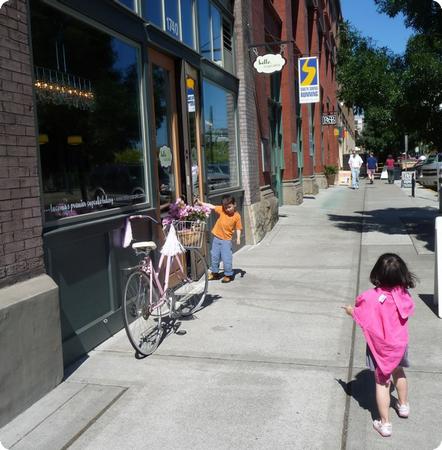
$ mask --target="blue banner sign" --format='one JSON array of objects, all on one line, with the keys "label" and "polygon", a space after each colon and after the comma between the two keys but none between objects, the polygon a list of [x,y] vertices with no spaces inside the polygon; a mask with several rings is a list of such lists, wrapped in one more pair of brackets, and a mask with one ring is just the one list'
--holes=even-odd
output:
[{"label": "blue banner sign", "polygon": [[320,102],[319,66],[319,62],[317,57],[306,57],[298,59],[299,88],[299,100],[301,104],[310,103],[316,103]]}]

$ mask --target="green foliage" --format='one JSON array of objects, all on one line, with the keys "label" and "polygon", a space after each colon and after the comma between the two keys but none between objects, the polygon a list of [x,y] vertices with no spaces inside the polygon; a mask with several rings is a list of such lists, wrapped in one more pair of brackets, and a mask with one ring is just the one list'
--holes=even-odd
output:
[{"label": "green foliage", "polygon": [[442,149],[442,33],[442,13],[437,5],[428,0],[375,0],[379,10],[392,16],[402,12],[405,16],[407,25],[415,28],[419,33],[411,37],[404,56],[395,55],[385,48],[377,48],[370,39],[362,36],[348,23],[342,24],[340,31],[340,48],[338,54],[337,78],[340,85],[339,97],[348,105],[353,106],[356,112],[364,112],[365,127],[362,135],[358,137],[356,144],[377,152],[387,151],[395,153],[403,150],[403,135],[409,134],[409,148],[422,143]]},{"label": "green foliage", "polygon": [[363,37],[346,21],[340,28],[340,48],[338,54],[338,60],[337,77],[340,88],[338,95],[340,99],[348,105],[352,106],[357,113],[364,113],[365,129],[363,135],[359,137],[358,145],[362,145],[368,150],[374,150],[378,151],[384,148],[399,147],[403,133],[401,126],[396,119],[396,111],[397,105],[401,104],[403,95],[401,88],[402,62],[400,58],[393,54],[386,48],[379,48],[375,46],[371,39]]},{"label": "green foliage", "polygon": [[442,38],[420,34],[411,38],[408,43],[405,58],[406,67],[404,71],[402,84],[404,101],[398,108],[398,117],[408,129],[413,130],[419,134],[425,142],[434,144],[438,148],[442,148]]},{"label": "green foliage", "polygon": [[421,33],[426,33],[430,34],[439,33],[442,31],[442,19],[441,8],[432,0],[374,0],[378,8],[378,12],[385,13],[391,17],[394,17],[400,13],[404,14],[406,26],[410,27]]},{"label": "green foliage", "polygon": [[143,159],[140,151],[141,150],[128,148],[123,151],[119,152],[115,154],[115,162],[118,163],[141,163]]},{"label": "green foliage", "polygon": [[336,166],[332,165],[324,165],[324,175],[328,176],[329,175],[333,175],[337,174],[338,170],[338,169]]}]

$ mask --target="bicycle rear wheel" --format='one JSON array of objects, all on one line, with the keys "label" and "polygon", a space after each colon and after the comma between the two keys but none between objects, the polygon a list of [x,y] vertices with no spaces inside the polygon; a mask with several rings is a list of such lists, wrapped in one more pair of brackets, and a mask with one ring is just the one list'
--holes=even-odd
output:
[{"label": "bicycle rear wheel", "polygon": [[152,292],[152,303],[150,300],[150,282],[149,277],[143,272],[138,270],[130,275],[126,283],[123,304],[123,317],[125,329],[130,342],[135,350],[142,355],[147,356],[153,353],[159,345],[162,336],[161,313],[161,308],[158,307],[158,296],[155,287]]},{"label": "bicycle rear wheel", "polygon": [[202,307],[208,290],[208,271],[207,264],[201,252],[197,249],[190,249],[183,255],[186,259],[186,264],[183,265],[184,273],[179,270],[175,275],[178,277],[178,282],[172,289],[174,294],[175,308],[180,315],[185,316],[191,315]]}]

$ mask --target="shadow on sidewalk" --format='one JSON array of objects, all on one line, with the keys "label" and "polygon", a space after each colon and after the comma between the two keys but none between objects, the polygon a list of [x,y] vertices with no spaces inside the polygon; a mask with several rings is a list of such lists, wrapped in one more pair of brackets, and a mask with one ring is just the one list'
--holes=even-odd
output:
[{"label": "shadow on sidewalk", "polygon": [[[379,419],[379,415],[376,402],[375,391],[376,391],[375,384],[374,372],[368,369],[365,369],[355,375],[355,379],[347,383],[339,378],[335,380],[340,384],[347,396],[353,397],[358,403],[360,407],[370,412],[373,421],[374,420]],[[394,408],[398,400],[397,396],[392,395],[391,392],[395,390],[393,382],[390,383],[390,408],[396,409]]]},{"label": "shadow on sidewalk", "polygon": [[335,379],[340,384],[347,396],[353,397],[358,403],[360,407],[370,412],[373,420],[378,418],[377,407],[375,397],[375,384],[374,375],[372,371],[368,369],[364,369],[355,376],[355,379],[347,383],[341,379]]},{"label": "shadow on sidewalk", "polygon": [[438,309],[434,303],[434,295],[432,294],[419,294],[419,297],[434,314],[438,317]]},{"label": "shadow on sidewalk", "polygon": [[434,233],[435,219],[438,214],[436,208],[425,207],[421,208],[390,208],[367,211],[354,211],[360,216],[355,216],[332,214],[328,214],[329,220],[335,223],[338,228],[349,231],[361,232],[361,216],[363,220],[364,231],[374,231],[390,235],[410,235],[414,236],[416,240],[423,242],[426,249],[433,251],[435,247],[434,238]]}]

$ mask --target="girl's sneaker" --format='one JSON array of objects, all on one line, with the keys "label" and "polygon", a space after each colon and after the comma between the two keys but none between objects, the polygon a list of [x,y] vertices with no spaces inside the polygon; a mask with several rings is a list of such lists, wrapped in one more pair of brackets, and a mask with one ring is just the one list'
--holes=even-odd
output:
[{"label": "girl's sneaker", "polygon": [[392,424],[390,423],[383,423],[379,420],[374,420],[373,422],[373,426],[376,431],[378,431],[381,436],[386,437],[390,437],[392,433]]},{"label": "girl's sneaker", "polygon": [[404,404],[400,404],[399,402],[396,402],[396,410],[399,417],[404,418],[409,418],[410,408],[408,403]]}]

